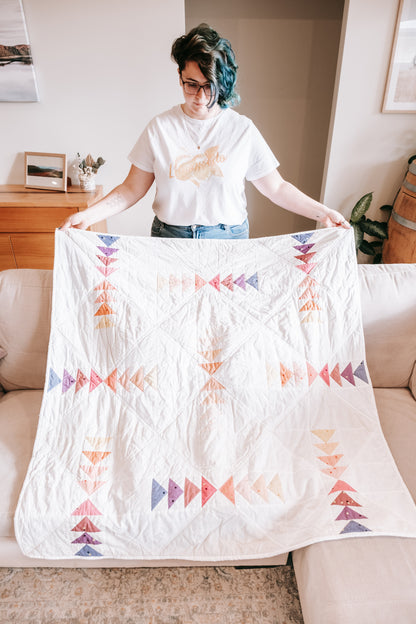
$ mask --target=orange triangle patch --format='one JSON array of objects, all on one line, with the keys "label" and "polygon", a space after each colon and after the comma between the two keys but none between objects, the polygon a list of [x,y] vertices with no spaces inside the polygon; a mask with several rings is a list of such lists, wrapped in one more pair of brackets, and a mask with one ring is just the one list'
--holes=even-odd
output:
[{"label": "orange triangle patch", "polygon": [[219,489],[222,493],[223,494],[235,505],[235,495],[233,477],[231,476]]},{"label": "orange triangle patch", "polygon": [[139,390],[144,391],[144,367],[142,366],[130,379],[130,380]]},{"label": "orange triangle patch", "polygon": [[252,484],[252,490],[254,491],[267,502],[269,500],[267,491],[266,486],[265,478],[264,475],[260,475],[258,479]]},{"label": "orange triangle patch", "polygon": [[334,435],[335,431],[334,429],[319,429],[315,430],[312,430],[312,433],[319,438],[324,442],[328,442],[333,435]]},{"label": "orange triangle patch", "polygon": [[115,314],[115,313],[108,304],[109,303],[103,303],[99,308],[95,314],[95,316],[101,316]]},{"label": "orange triangle patch", "polygon": [[222,364],[224,362],[212,362],[208,363],[199,364],[205,371],[211,375],[213,375],[218,369]]},{"label": "orange triangle patch", "polygon": [[105,316],[104,315],[96,326],[95,329],[99,329],[103,328],[114,327],[115,325],[115,323],[107,317]]},{"label": "orange triangle patch", "polygon": [[84,490],[88,495],[90,495],[96,491],[106,483],[103,481],[94,481],[80,480],[82,481],[78,481],[78,483]]},{"label": "orange triangle patch", "polygon": [[248,479],[248,475],[240,481],[236,487],[236,489],[250,504],[251,502],[251,488],[250,483]]},{"label": "orange triangle patch", "polygon": [[104,380],[107,385],[116,393],[117,379],[117,369],[116,369]]},{"label": "orange triangle patch", "polygon": [[320,456],[317,458],[329,466],[330,466],[334,467],[338,462],[344,455],[342,454],[336,454],[338,455]]},{"label": "orange triangle patch", "polygon": [[121,385],[123,386],[125,390],[129,391],[129,387],[130,379],[129,374],[130,376],[130,369],[127,369],[121,376],[118,380]]},{"label": "orange triangle patch", "polygon": [[281,363],[280,364],[280,374],[281,382],[282,386],[286,386],[284,385],[289,381],[293,374],[290,370]]},{"label": "orange triangle patch", "polygon": [[111,452],[107,451],[87,451],[83,450],[82,452],[93,465],[95,465],[99,463],[104,460],[107,456],[111,454]]},{"label": "orange triangle patch", "polygon": [[94,288],[94,290],[117,290],[117,288],[113,286],[113,285],[106,280],[104,280],[104,281]]},{"label": "orange triangle patch", "polygon": [[210,392],[216,390],[224,390],[225,388],[222,384],[212,377],[204,386],[201,390],[201,392],[205,391],[209,391]]}]

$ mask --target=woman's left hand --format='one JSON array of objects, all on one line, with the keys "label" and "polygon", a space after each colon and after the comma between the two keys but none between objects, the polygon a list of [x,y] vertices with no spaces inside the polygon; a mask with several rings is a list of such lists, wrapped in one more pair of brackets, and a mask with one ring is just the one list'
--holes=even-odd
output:
[{"label": "woman's left hand", "polygon": [[327,208],[324,216],[317,220],[325,227],[344,227],[345,229],[349,229],[352,227],[340,212]]}]

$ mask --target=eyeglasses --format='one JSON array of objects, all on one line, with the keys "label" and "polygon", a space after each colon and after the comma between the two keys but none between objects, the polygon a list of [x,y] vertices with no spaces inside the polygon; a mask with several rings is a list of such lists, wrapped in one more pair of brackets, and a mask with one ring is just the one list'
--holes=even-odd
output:
[{"label": "eyeglasses", "polygon": [[182,84],[184,88],[185,93],[192,95],[197,95],[202,88],[206,97],[210,98],[212,93],[211,84],[209,83],[201,85],[197,82],[193,81],[184,81],[181,77]]}]

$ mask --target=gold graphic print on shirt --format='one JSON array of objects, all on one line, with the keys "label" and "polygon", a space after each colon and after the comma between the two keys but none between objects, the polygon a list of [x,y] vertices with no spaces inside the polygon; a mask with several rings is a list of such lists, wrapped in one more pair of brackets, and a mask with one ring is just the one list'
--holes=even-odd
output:
[{"label": "gold graphic print on shirt", "polygon": [[180,156],[176,158],[175,163],[170,165],[169,178],[175,178],[182,181],[190,181],[198,187],[201,181],[207,180],[212,176],[224,177],[219,164],[227,160],[224,155],[219,154],[219,146],[213,146],[201,154],[198,154],[193,157],[186,155]]}]

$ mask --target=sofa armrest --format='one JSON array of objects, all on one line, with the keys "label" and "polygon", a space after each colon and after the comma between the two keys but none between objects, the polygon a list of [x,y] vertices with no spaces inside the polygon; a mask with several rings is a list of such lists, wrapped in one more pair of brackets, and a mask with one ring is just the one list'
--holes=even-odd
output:
[{"label": "sofa armrest", "polygon": [[393,264],[389,265],[357,265],[360,281],[360,293],[367,362],[373,386],[378,387],[407,387],[416,359],[416,264]]},{"label": "sofa armrest", "polygon": [[7,353],[0,361],[0,384],[6,391],[22,389],[43,389],[44,384],[49,336],[52,293],[52,271],[27,269],[14,269],[0,272],[0,345]]}]

